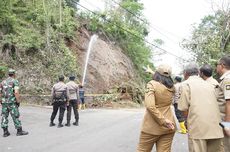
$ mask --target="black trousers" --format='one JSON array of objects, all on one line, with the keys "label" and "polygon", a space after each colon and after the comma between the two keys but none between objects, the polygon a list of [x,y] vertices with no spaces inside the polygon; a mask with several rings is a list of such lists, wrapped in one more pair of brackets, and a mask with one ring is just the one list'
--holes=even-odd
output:
[{"label": "black trousers", "polygon": [[174,103],[174,107],[176,116],[179,122],[181,122],[185,121],[185,119],[183,115],[182,110],[181,112],[178,108],[178,104],[176,103]]},{"label": "black trousers", "polygon": [[75,116],[75,121],[78,122],[79,120],[79,114],[77,108],[78,107],[77,100],[70,100],[69,102],[69,106],[67,106],[67,123],[70,122],[71,118],[71,113],[73,107],[73,111]]},{"label": "black trousers", "polygon": [[58,119],[60,124],[61,122],[62,124],[63,119],[66,106],[66,103],[64,102],[58,101],[60,102],[54,102],[53,105],[53,111],[51,115],[50,121],[53,122],[57,114],[59,108],[59,119]]}]

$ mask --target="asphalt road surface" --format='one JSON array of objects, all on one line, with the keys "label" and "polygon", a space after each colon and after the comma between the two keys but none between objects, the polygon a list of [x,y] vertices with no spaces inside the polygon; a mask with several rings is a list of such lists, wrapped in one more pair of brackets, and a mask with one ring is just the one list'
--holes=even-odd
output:
[{"label": "asphalt road surface", "polygon": [[[0,152],[135,152],[138,143],[141,124],[144,113],[144,109],[88,109],[79,111],[80,117],[79,126],[74,126],[59,128],[55,127],[49,127],[49,120],[52,109],[47,107],[40,107],[22,106],[20,109],[22,125],[24,130],[29,131],[29,135],[25,136],[16,136],[16,131],[13,126],[11,117],[9,115],[9,130],[11,134],[7,139],[0,136]],[[176,134],[174,138],[172,152],[188,152],[187,143],[187,135]],[[64,123],[66,123],[66,116],[64,119]],[[56,124],[57,122],[57,116],[56,118]],[[74,121],[72,116],[72,122]],[[0,132],[2,135],[3,131]]]}]

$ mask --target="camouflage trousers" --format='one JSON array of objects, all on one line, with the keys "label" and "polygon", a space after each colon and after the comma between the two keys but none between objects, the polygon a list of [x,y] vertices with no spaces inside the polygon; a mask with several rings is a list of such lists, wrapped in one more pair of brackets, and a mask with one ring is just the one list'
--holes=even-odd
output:
[{"label": "camouflage trousers", "polygon": [[14,103],[2,103],[2,113],[1,128],[7,128],[8,126],[8,120],[9,112],[12,118],[16,129],[22,128],[21,127],[21,123],[19,119],[19,115],[20,116],[18,108],[16,104]]}]

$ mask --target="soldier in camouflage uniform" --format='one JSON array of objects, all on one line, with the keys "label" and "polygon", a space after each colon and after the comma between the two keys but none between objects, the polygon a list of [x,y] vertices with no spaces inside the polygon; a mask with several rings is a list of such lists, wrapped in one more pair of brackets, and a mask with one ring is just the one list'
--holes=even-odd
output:
[{"label": "soldier in camouflage uniform", "polygon": [[11,69],[10,69],[8,74],[9,76],[7,79],[3,80],[1,84],[0,85],[0,99],[2,106],[2,116],[1,127],[2,127],[4,132],[3,137],[6,137],[10,135],[9,131],[8,130],[8,119],[9,113],[10,113],[14,123],[15,127],[17,130],[17,136],[26,135],[29,133],[27,132],[22,130],[21,121],[20,123],[19,116],[20,116],[18,108],[19,106],[19,84],[18,80],[15,79],[15,70]]}]

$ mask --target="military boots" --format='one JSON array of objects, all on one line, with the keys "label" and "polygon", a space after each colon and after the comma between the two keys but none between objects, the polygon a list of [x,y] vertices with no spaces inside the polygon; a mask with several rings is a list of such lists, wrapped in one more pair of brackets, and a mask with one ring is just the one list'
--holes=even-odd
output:
[{"label": "military boots", "polygon": [[4,134],[3,132],[3,137],[6,137],[10,135],[9,130],[8,132],[8,128],[3,128]]},{"label": "military boots", "polygon": [[22,130],[22,128],[18,128],[17,130],[17,134],[15,135],[19,136],[28,135],[28,132]]}]

